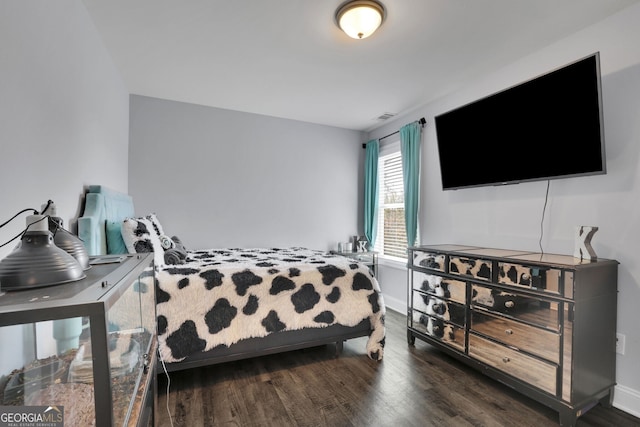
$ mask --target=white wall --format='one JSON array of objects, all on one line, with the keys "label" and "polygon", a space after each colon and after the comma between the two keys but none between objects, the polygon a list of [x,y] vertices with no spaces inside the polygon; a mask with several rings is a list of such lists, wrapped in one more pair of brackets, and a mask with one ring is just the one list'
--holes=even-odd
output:
[{"label": "white wall", "polygon": [[302,246],[324,250],[336,247],[338,241],[345,241],[358,230],[361,136],[359,132],[296,121],[133,95],[130,104],[131,113],[129,187],[138,215],[156,212],[167,234],[179,236],[187,248]]},{"label": "white wall", "polygon": [[[99,183],[127,192],[128,132],[128,93],[83,5],[78,0],[35,1],[0,1],[0,224],[24,208],[38,209],[51,198],[56,202],[59,214],[68,229],[78,216],[85,185]],[[14,357],[22,357],[14,350],[31,346],[19,344],[21,337],[0,328],[0,375],[12,367]],[[0,245],[24,230],[25,214],[0,230]],[[0,249],[0,259],[7,255],[16,244],[12,243]]]},{"label": "white wall", "polygon": [[[23,208],[40,208],[49,198],[56,202],[59,215],[68,224],[77,217],[84,185],[99,183],[127,192],[128,132],[128,92],[83,5],[75,0],[47,2],[29,0],[0,2],[0,102],[0,143],[2,147],[0,161],[0,219],[7,219]],[[22,216],[0,231],[0,242],[4,242],[24,228],[25,222]],[[11,246],[0,249],[0,258],[11,250]]]},{"label": "white wall", "polygon": [[[619,260],[618,332],[626,334],[626,354],[617,358],[617,384],[613,405],[640,416],[640,311],[636,308],[640,297],[640,177],[638,172],[640,144],[640,50],[637,46],[640,35],[640,5],[636,5],[525,58],[478,80],[448,96],[424,106],[371,133],[370,137],[380,137],[406,123],[424,116],[428,123],[423,136],[420,227],[422,244],[457,243],[537,251],[547,182],[525,183],[511,186],[442,191],[441,185],[434,120],[436,115],[531,78],[600,50],[608,174],[604,175],[551,181],[542,242],[543,249],[549,253],[573,254],[574,246],[573,234],[575,225],[591,225],[600,227],[591,242],[598,257]],[[397,281],[387,282],[383,280],[381,285],[385,294],[401,299],[406,308],[406,289]],[[381,275],[395,275],[392,271],[382,266]],[[545,125],[541,116],[540,127]]]}]

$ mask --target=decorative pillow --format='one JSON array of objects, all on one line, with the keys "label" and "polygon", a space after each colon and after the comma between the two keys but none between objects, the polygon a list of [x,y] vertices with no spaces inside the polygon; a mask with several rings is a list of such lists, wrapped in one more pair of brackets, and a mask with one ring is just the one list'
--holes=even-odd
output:
[{"label": "decorative pillow", "polygon": [[164,258],[165,264],[172,265],[180,264],[184,264],[187,256],[187,252],[183,245],[181,241],[177,236],[173,236],[171,239],[174,244],[173,248],[166,250],[164,254]]},{"label": "decorative pillow", "polygon": [[171,249],[175,247],[175,243],[171,238],[166,235],[161,235],[159,238],[162,246],[165,251]]},{"label": "decorative pillow", "polygon": [[122,236],[122,222],[106,221],[106,232],[107,254],[127,254],[128,251]]},{"label": "decorative pillow", "polygon": [[166,265],[173,265],[184,264],[186,259],[182,257],[178,250],[174,249],[170,249],[164,252],[164,261]]},{"label": "decorative pillow", "polygon": [[175,236],[171,236],[173,237],[171,238],[174,243],[174,247],[179,250],[179,251],[184,252],[186,258],[186,254],[187,250],[179,237]]},{"label": "decorative pillow", "polygon": [[145,218],[149,220],[152,224],[153,228],[155,231],[158,237],[165,235],[163,228],[158,219],[155,213],[151,213],[151,214],[145,216]]},{"label": "decorative pillow", "polygon": [[121,234],[126,247],[129,253],[135,253],[154,252],[154,261],[156,266],[160,266],[164,265],[164,250],[157,234],[155,230],[154,225],[148,217],[142,217],[140,218],[127,218],[123,221]]}]

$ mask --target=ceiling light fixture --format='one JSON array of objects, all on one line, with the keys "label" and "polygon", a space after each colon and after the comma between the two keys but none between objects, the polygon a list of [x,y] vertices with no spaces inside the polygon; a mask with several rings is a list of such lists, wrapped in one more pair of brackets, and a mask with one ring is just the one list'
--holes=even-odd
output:
[{"label": "ceiling light fixture", "polygon": [[374,33],[379,28],[386,16],[386,12],[384,7],[380,2],[373,0],[349,0],[338,7],[335,16],[336,23],[347,35],[355,39],[362,39],[367,37]]}]

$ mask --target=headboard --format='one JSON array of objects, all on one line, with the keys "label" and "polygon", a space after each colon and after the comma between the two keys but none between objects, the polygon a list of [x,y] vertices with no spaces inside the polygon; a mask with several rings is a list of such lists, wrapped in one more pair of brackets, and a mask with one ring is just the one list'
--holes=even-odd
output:
[{"label": "headboard", "polygon": [[78,218],[78,236],[83,242],[90,256],[110,254],[126,254],[127,250],[121,235],[121,229],[122,221],[128,217],[134,217],[135,212],[132,197],[127,194],[112,190],[100,185],[91,185],[86,194],[84,211],[82,216]]}]

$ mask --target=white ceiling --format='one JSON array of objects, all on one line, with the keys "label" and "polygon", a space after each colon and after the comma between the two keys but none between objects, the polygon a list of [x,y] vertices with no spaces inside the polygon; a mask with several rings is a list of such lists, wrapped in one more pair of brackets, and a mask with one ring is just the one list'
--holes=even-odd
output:
[{"label": "white ceiling", "polygon": [[335,26],[333,13],[342,0],[83,0],[130,93],[351,129],[369,131],[383,123],[376,118],[383,114],[408,112],[455,89],[476,76],[505,65],[624,8],[640,0],[382,0],[387,10],[387,18],[377,33],[365,40],[350,39]]}]

